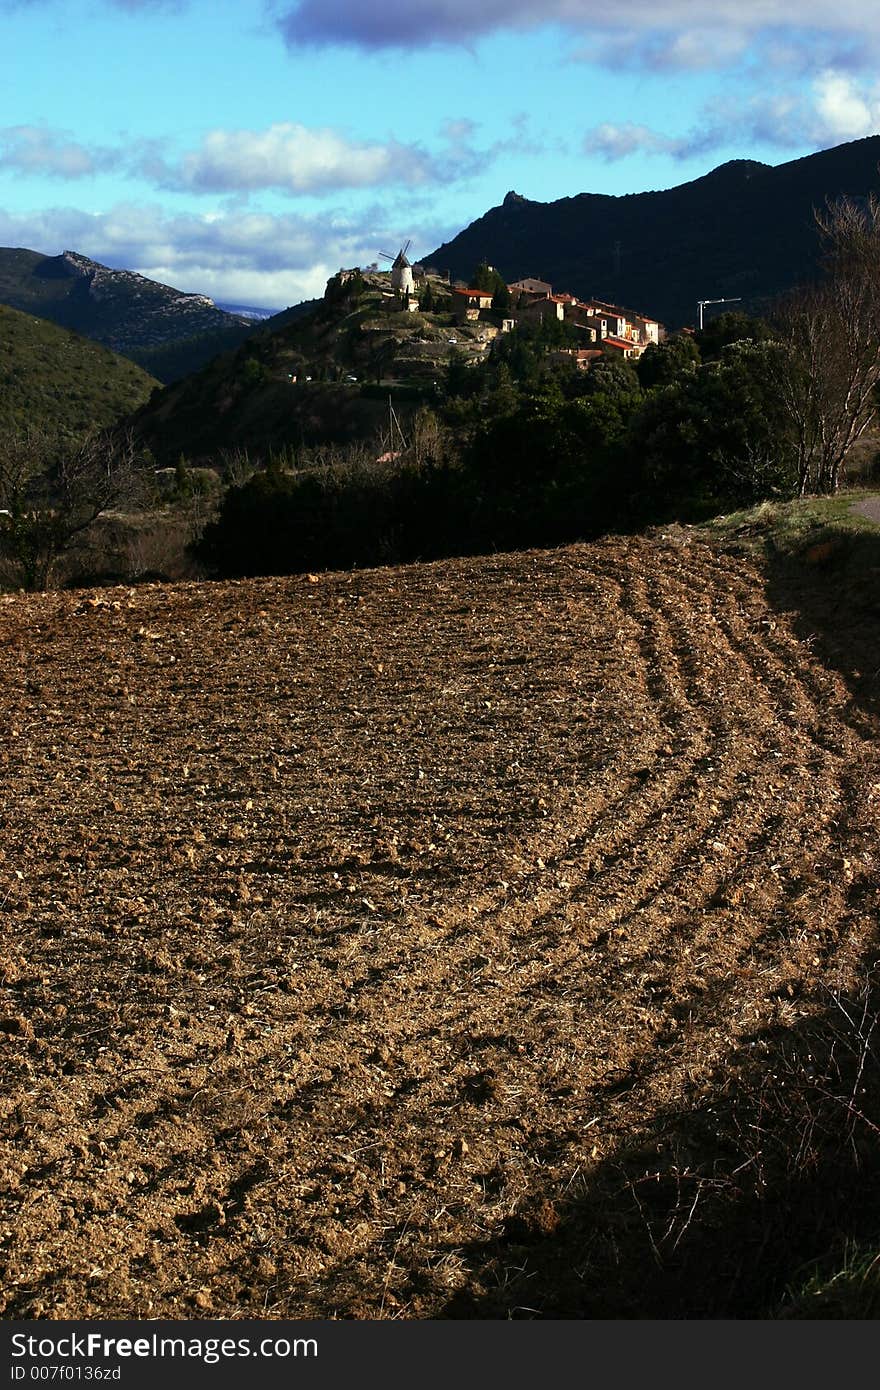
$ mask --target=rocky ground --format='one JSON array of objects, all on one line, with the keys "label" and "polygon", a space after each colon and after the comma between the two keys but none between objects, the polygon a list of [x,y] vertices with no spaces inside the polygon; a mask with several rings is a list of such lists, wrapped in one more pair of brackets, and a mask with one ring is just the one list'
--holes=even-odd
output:
[{"label": "rocky ground", "polygon": [[354,574],[0,598],[0,1067],[0,1249],[5,1317],[576,1317],[758,1312],[798,1260],[828,1249],[828,1233],[810,1216],[785,1268],[754,1278],[768,1259],[768,1209],[830,1183],[826,1116],[840,1108],[861,1184],[873,1161],[870,1127],[859,1127],[861,1073],[838,1097],[827,1058],[867,1056],[854,1006],[870,973],[876,942],[879,768],[872,681],[880,664],[870,613],[842,638],[838,594],[809,603],[756,567],[678,535]]}]

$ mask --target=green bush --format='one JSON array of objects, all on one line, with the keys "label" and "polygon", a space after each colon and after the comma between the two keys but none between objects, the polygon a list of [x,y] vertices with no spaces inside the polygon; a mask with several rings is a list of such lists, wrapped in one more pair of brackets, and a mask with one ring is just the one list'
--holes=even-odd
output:
[{"label": "green bush", "polygon": [[467,531],[467,502],[465,480],[460,470],[448,464],[374,463],[361,457],[344,464],[295,472],[264,471],[226,493],[216,521],[208,526],[196,553],[216,573],[231,576],[289,573],[315,569],[357,567],[434,558],[457,551]]}]

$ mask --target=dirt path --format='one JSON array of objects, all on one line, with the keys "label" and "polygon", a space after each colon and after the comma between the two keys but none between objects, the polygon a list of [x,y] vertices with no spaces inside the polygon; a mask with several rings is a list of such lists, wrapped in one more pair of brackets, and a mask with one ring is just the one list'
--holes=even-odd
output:
[{"label": "dirt path", "polygon": [[865,517],[880,526],[880,496],[870,496],[854,502],[851,509],[854,513]]},{"label": "dirt path", "polygon": [[637,540],[353,575],[0,599],[0,923],[2,935],[0,1218],[7,1317],[436,1316],[457,1296],[501,1278],[468,1252],[499,1237],[521,1213],[565,1193],[745,1049],[796,1023],[852,978],[874,927],[880,759],[850,717],[850,691],[767,605],[758,570],[700,548]]}]

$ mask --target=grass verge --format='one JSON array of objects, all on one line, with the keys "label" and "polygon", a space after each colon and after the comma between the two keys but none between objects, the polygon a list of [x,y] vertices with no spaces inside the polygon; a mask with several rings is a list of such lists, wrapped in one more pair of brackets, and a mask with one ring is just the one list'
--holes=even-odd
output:
[{"label": "grass verge", "polygon": [[800,557],[817,561],[828,559],[849,536],[876,533],[880,528],[877,523],[855,510],[855,504],[873,499],[880,500],[880,494],[861,490],[841,493],[833,497],[813,497],[780,502],[765,501],[751,508],[716,517],[697,528],[709,539],[753,556]]}]

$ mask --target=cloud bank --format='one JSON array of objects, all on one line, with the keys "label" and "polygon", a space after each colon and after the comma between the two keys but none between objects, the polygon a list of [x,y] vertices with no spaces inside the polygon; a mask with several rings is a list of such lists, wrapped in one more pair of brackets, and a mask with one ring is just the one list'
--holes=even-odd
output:
[{"label": "cloud bank", "polygon": [[194,149],[174,154],[169,138],[120,143],[115,147],[95,147],[75,140],[70,133],[39,124],[0,128],[0,172],[74,180],[112,170],[166,191],[196,194],[248,194],[263,191],[320,196],[337,191],[399,186],[409,188],[461,182],[485,170],[499,156],[514,150],[520,156],[540,152],[529,132],[527,117],[521,116],[510,122],[510,137],[480,149],[477,124],[465,117],[445,121],[436,150],[390,138],[384,141],[356,139],[331,128],[310,128],[298,122],[277,122],[261,130],[215,129],[205,134]]},{"label": "cloud bank", "polygon": [[816,76],[807,94],[778,90],[745,99],[719,99],[705,108],[703,121],[684,136],[670,136],[648,126],[632,122],[603,122],[587,132],[582,145],[584,152],[612,163],[633,155],[660,154],[680,161],[728,149],[757,144],[786,150],[810,146],[822,148],[880,133],[880,81],[862,84],[848,74],[829,70]]},{"label": "cloud bank", "polygon": [[[661,7],[653,0],[505,0],[390,0],[369,6],[361,0],[243,0],[239,7],[252,21],[267,13],[289,48],[345,46],[367,52],[394,51],[417,52],[430,46],[471,47],[476,41],[500,33],[527,33],[552,26],[570,35],[576,43],[574,55],[582,60],[630,70],[705,70],[725,67],[759,55],[762,65],[816,72],[828,67],[857,68],[872,65],[880,53],[880,9],[873,0],[839,0],[833,5],[811,0],[721,0],[665,0]],[[105,7],[136,17],[139,13],[186,10],[190,0],[102,0]],[[62,5],[64,0],[0,0],[0,14]]]},{"label": "cloud bank", "polygon": [[128,268],[188,292],[202,292],[225,301],[282,307],[323,293],[327,278],[342,266],[370,263],[377,258],[381,246],[400,243],[404,231],[418,247],[430,247],[453,235],[456,229],[430,222],[402,227],[391,210],[375,207],[354,218],[343,214],[271,214],[237,210],[172,214],[153,204],[123,203],[96,214],[66,205],[17,215],[0,211],[0,245],[23,246],[52,255],[71,248],[112,267]]},{"label": "cloud bank", "polygon": [[652,0],[558,0],[410,0],[388,0],[380,5],[364,5],[361,0],[299,0],[299,4],[275,4],[276,22],[288,46],[346,45],[366,50],[416,50],[431,45],[463,46],[497,32],[525,32],[552,25],[592,40],[577,52],[582,59],[644,67],[697,69],[722,66],[738,59],[759,36],[782,59],[798,48],[803,62],[812,46],[825,64],[849,51],[856,60],[853,38],[880,40],[880,10],[869,0],[841,0],[832,8],[818,0],[800,0],[795,12],[789,0],[714,0],[666,0],[661,8]]}]

